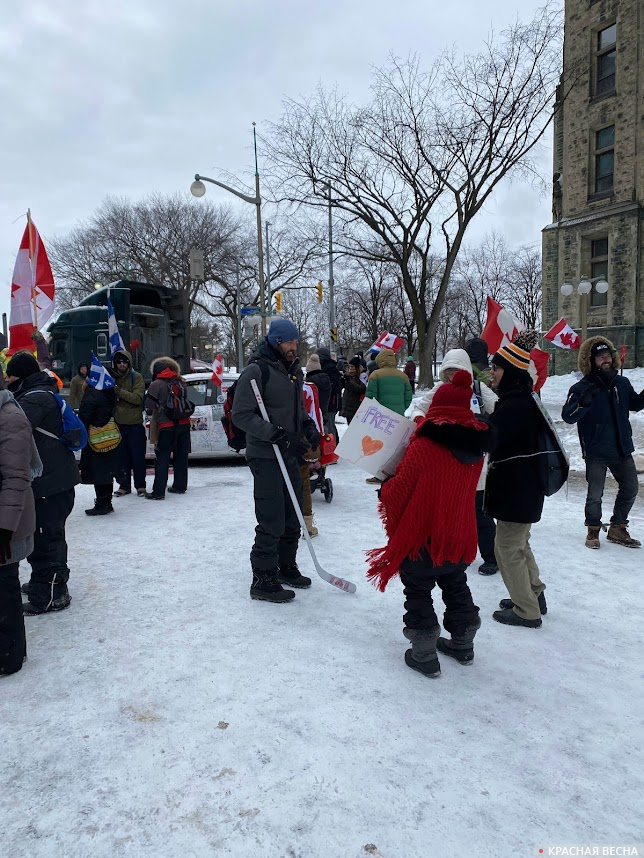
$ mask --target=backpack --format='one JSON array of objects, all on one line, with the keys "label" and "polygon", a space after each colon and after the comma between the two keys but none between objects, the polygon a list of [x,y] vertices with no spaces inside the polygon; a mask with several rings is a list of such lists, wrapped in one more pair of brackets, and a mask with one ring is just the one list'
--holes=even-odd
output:
[{"label": "backpack", "polygon": [[551,418],[537,394],[533,391],[532,396],[538,411],[537,420],[537,442],[538,454],[536,461],[542,490],[545,496],[552,496],[562,488],[568,478],[569,468],[569,461]]},{"label": "backpack", "polygon": [[86,428],[78,416],[74,411],[65,401],[61,396],[51,391],[28,391],[25,396],[31,395],[37,393],[50,393],[54,398],[60,410],[63,430],[60,436],[43,429],[39,427],[35,427],[35,431],[58,440],[68,449],[74,452],[81,450],[85,447],[88,441],[88,436]]},{"label": "backpack", "polygon": [[171,381],[166,380],[168,391],[166,401],[163,407],[163,410],[169,419],[176,422],[189,417],[194,412],[194,405],[187,399],[187,389],[180,379],[176,379]]},{"label": "backpack", "polygon": [[[223,406],[224,413],[220,420],[230,448],[239,453],[246,447],[246,432],[234,424],[232,417],[233,404],[238,382],[236,380],[232,386],[228,388]],[[259,360],[255,362],[260,366],[261,376],[261,387],[263,394],[269,375],[269,369],[265,362]]]}]

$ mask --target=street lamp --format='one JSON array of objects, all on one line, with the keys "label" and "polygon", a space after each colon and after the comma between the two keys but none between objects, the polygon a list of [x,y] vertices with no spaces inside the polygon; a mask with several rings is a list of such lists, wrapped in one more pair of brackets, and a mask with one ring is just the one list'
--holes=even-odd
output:
[{"label": "street lamp", "polygon": [[[597,292],[603,294],[607,292],[609,288],[608,282],[602,278],[592,281],[585,275],[582,275],[577,286],[577,292],[580,297],[580,307],[581,337],[583,343],[587,338],[587,323],[588,297],[592,290],[593,281]],[[561,294],[569,298],[575,290],[573,284],[567,278],[560,288]]]},{"label": "street lamp", "polygon": [[198,198],[203,197],[207,191],[204,182],[211,183],[233,194],[244,201],[256,205],[257,221],[257,236],[259,275],[261,322],[261,334],[266,336],[266,303],[261,219],[261,201],[257,154],[255,123],[253,121],[253,129],[255,160],[255,186],[256,190],[255,197],[245,194],[217,180],[197,174],[190,188],[192,195]]},{"label": "street lamp", "polygon": [[332,188],[329,182],[322,182],[322,187],[327,191],[328,205],[328,262],[329,304],[330,352],[336,351],[337,344],[334,338],[336,331],[334,293],[333,247],[332,199]]}]

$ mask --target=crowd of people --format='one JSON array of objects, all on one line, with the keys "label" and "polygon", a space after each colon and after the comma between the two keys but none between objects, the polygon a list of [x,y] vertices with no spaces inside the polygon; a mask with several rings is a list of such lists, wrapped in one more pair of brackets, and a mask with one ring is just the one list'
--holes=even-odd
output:
[{"label": "crowd of people", "polygon": [[[439,652],[469,665],[480,618],[467,581],[467,568],[481,551],[481,575],[501,574],[508,593],[492,616],[500,624],[538,629],[546,612],[545,585],[530,545],[531,527],[541,519],[545,493],[538,466],[538,411],[533,398],[534,367],[529,356],[537,335],[525,331],[489,358],[487,344],[478,337],[444,355],[438,384],[413,401],[416,366],[409,358],[402,372],[391,349],[337,360],[322,346],[306,359],[306,384],[314,386],[322,420],[317,424],[304,405],[298,329],[282,317],[273,321],[236,385],[231,419],[246,435],[245,455],[253,478],[256,528],[250,555],[250,598],[277,603],[289,602],[312,582],[297,566],[300,522],[276,453],[278,449],[310,535],[317,534],[310,503],[309,465],[319,459],[323,435],[337,439],[336,415],[350,423],[365,397],[415,421],[417,426],[395,475],[384,482],[374,477],[388,544],[369,551],[369,577],[383,591],[393,576],[400,575],[405,595],[404,635],[411,643],[405,663],[426,676],[440,676]],[[87,516],[113,513],[113,500],[134,492],[145,499],[164,500],[166,491],[181,494],[187,490],[191,405],[177,363],[167,356],[152,362],[152,381],[147,390],[127,351],[118,350],[109,368],[82,363],[70,387],[70,400],[89,436],[78,461],[63,441],[63,419],[56,376],[29,352],[18,352],[8,361],[0,392],[0,675],[18,671],[26,657],[24,615],[63,610],[71,604],[65,525],[73,507],[78,482],[94,485],[96,499]],[[589,482],[585,510],[586,546],[597,550],[602,526],[601,503],[607,469],[619,485],[607,540],[633,549],[641,546],[628,532],[628,517],[638,492],[629,412],[644,409],[644,391],[636,395],[629,381],[618,372],[619,358],[610,340],[594,336],[581,345],[579,362],[582,378],[572,386],[562,412],[563,420],[577,424]],[[155,477],[151,492],[146,486],[144,414],[150,421],[150,437],[156,448]],[[431,596],[438,585],[445,605],[443,627],[450,637],[443,637]],[[18,566],[26,558],[31,568],[30,580],[20,588]],[[259,413],[255,386],[261,395],[269,420]],[[173,485],[167,487],[170,459],[175,467]]]}]

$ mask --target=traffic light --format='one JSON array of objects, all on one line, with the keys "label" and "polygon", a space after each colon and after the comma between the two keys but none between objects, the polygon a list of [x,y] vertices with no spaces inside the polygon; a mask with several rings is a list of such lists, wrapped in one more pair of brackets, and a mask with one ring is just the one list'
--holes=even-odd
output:
[{"label": "traffic light", "polygon": [[281,292],[276,292],[275,294],[276,312],[279,313],[282,311],[282,296]]},{"label": "traffic light", "polygon": [[317,302],[321,304],[322,302],[323,304],[323,286],[321,281],[319,281],[316,286],[317,296]]},{"label": "traffic light", "polygon": [[337,327],[331,327],[330,330],[331,338],[334,343],[337,344],[338,340],[338,331]]}]

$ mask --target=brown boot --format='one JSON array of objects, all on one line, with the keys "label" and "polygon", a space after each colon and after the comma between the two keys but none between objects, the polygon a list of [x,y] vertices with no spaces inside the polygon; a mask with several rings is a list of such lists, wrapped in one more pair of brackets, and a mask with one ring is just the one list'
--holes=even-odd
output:
[{"label": "brown boot", "polygon": [[608,541],[628,547],[635,548],[641,548],[641,542],[632,538],[628,532],[626,524],[621,524],[613,523],[609,526],[607,537]]},{"label": "brown boot", "polygon": [[317,536],[319,531],[315,525],[313,515],[304,515],[304,520],[307,528],[308,534],[311,538]]},{"label": "brown boot", "polygon": [[599,534],[602,527],[588,526],[588,531],[585,543],[586,547],[593,549],[599,549],[600,547]]}]

